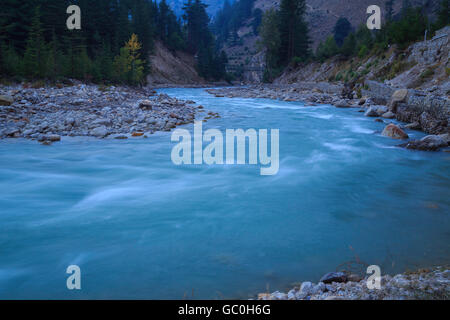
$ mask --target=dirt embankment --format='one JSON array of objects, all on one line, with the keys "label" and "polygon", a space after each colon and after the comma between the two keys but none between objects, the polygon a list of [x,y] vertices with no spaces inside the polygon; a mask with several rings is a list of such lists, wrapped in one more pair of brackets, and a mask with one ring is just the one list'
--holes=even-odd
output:
[{"label": "dirt embankment", "polygon": [[151,72],[147,78],[148,86],[173,85],[173,84],[184,85],[200,85],[205,84],[205,80],[199,76],[195,68],[195,59],[193,56],[183,52],[178,51],[174,52],[167,49],[159,40],[155,45],[153,53],[150,57],[151,67]]}]

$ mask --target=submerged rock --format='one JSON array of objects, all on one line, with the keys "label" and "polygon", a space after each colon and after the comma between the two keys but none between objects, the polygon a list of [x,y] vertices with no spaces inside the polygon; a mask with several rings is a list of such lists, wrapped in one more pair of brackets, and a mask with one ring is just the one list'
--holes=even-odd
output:
[{"label": "submerged rock", "polygon": [[383,131],[382,134],[383,136],[390,137],[394,139],[408,139],[409,137],[404,131],[394,124],[390,123],[392,124],[387,125]]}]

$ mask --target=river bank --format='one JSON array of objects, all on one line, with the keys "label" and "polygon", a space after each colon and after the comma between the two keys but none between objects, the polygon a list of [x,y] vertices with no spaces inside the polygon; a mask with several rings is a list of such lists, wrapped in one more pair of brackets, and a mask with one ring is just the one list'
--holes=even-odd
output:
[{"label": "river bank", "polygon": [[61,140],[61,136],[89,136],[99,138],[105,138],[126,139],[130,137],[138,137],[147,136],[158,131],[168,131],[180,125],[193,122],[197,113],[205,112],[201,106],[196,106],[195,102],[181,100],[162,94],[157,94],[155,90],[150,88],[110,87],[78,83],[80,84],[66,86],[61,84],[53,87],[34,88],[27,85],[20,85],[0,87],[0,138],[22,138],[35,139],[45,144]]},{"label": "river bank", "polygon": [[[209,89],[206,91],[218,98],[224,97],[231,98],[239,97],[244,98],[260,98],[284,101],[291,101],[306,102],[305,107],[314,106],[318,104],[331,104],[338,108],[356,108],[367,117],[372,117],[378,122],[385,123],[386,127],[382,134],[387,137],[406,141],[401,146],[409,149],[427,151],[438,151],[442,149],[446,150],[450,143],[450,129],[448,121],[450,117],[450,100],[444,96],[433,94],[436,89],[426,92],[412,90],[392,88],[384,84],[373,81],[367,81],[367,89],[357,92],[339,83],[335,84],[326,82],[301,82],[293,84],[269,84],[240,87],[233,87]],[[430,134],[420,140],[408,140],[409,136],[403,131],[407,129],[418,130]],[[407,122],[399,126],[391,121],[393,119],[403,122]]]},{"label": "river bank", "polygon": [[450,269],[447,267],[432,267],[434,268],[421,269],[411,272],[405,272],[394,276],[388,275],[382,275],[380,278],[380,289],[375,288],[369,289],[368,284],[369,276],[362,279],[359,275],[340,272],[334,272],[324,275],[317,284],[307,281],[300,284],[286,293],[277,291],[272,293],[262,293],[258,294],[258,300],[419,300],[450,300]]}]

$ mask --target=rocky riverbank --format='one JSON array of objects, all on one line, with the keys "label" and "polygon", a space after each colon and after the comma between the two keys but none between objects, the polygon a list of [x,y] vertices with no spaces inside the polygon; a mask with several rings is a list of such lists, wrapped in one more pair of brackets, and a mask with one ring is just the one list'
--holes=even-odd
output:
[{"label": "rocky riverbank", "polygon": [[387,275],[381,276],[381,284],[380,289],[369,289],[367,285],[368,277],[361,279],[358,275],[339,272],[334,272],[324,275],[317,284],[310,282],[303,282],[286,293],[277,291],[272,293],[262,293],[258,295],[258,300],[414,300],[418,299],[423,300],[446,300],[450,299],[450,270],[446,267],[436,267],[429,269],[423,269],[413,272],[407,272],[393,276]]},{"label": "rocky riverbank", "polygon": [[[450,143],[450,98],[432,93],[437,89],[426,92],[421,92],[416,90],[398,89],[391,88],[387,85],[373,81],[367,81],[366,89],[361,92],[357,92],[350,88],[341,84],[334,84],[326,82],[301,82],[293,84],[285,84],[257,85],[242,87],[231,87],[210,89],[206,90],[217,97],[265,98],[286,101],[295,101],[304,102],[306,107],[319,104],[331,104],[338,108],[356,108],[366,116],[375,118],[375,121],[386,123],[386,127],[381,134],[394,139],[405,140],[410,139],[403,129],[421,130],[431,135],[419,140],[411,140],[399,145],[410,149],[429,151],[436,151],[447,148]],[[399,126],[391,121],[393,119],[407,123]]]},{"label": "rocky riverbank", "polygon": [[169,131],[179,125],[193,122],[197,114],[205,112],[202,106],[195,106],[194,101],[185,101],[176,99],[163,94],[157,94],[154,90],[146,88],[139,89],[123,87],[89,85],[81,84],[65,86],[61,84],[54,87],[33,88],[27,85],[5,86],[0,88],[0,138],[23,138],[34,139],[46,144],[61,140],[61,136],[90,136],[100,138],[107,138],[126,139],[130,137],[144,137],[158,131]]}]

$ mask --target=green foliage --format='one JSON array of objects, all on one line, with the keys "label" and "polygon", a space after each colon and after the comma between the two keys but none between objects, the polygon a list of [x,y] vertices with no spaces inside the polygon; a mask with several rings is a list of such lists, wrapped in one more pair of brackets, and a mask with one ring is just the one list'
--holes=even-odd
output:
[{"label": "green foliage", "polygon": [[306,12],[306,0],[282,0],[280,4],[279,17],[279,27],[281,40],[281,44],[279,50],[280,62],[282,65],[286,65],[296,56],[306,58],[309,54],[309,48],[310,40],[308,34],[308,27],[304,19]]},{"label": "green foliage", "polygon": [[434,68],[430,68],[432,67],[428,68],[423,72],[421,73],[420,77],[422,81],[423,81],[429,78],[434,75],[434,72],[435,74]]},{"label": "green foliage", "polygon": [[144,72],[143,61],[138,57],[140,56],[139,52],[141,49],[141,44],[139,43],[137,35],[133,34],[128,42],[120,50],[120,55],[115,57],[114,64],[114,69],[116,80],[120,82],[127,83],[134,85],[138,85],[143,83],[144,77]]},{"label": "green foliage", "polygon": [[273,9],[269,9],[264,15],[262,20],[262,24],[260,28],[260,33],[262,44],[266,49],[266,63],[268,69],[275,68],[279,65],[279,60],[278,52],[281,42],[280,33],[278,27],[279,21],[278,12]]},{"label": "green foliage", "polygon": [[386,27],[386,31],[388,39],[392,42],[398,44],[401,48],[405,48],[408,44],[419,39],[423,37],[427,24],[428,24],[427,19],[422,13],[420,8],[408,8],[403,11],[402,18],[398,21],[390,22]]},{"label": "green foliage", "polygon": [[322,62],[327,59],[331,57],[336,55],[339,51],[339,49],[337,45],[333,36],[329,36],[324,43],[320,43],[317,48],[315,56],[318,59]]},{"label": "green foliage", "polygon": [[360,49],[358,53],[358,57],[360,58],[364,58],[367,54],[368,53],[368,49],[364,44]]},{"label": "green foliage", "polygon": [[263,17],[260,29],[261,43],[266,50],[266,70],[264,76],[265,81],[269,81],[273,80],[275,76],[280,74],[284,67],[288,65],[295,58],[298,62],[300,58],[303,61],[307,59],[310,54],[309,47],[310,42],[308,34],[308,28],[304,18],[306,7],[305,0],[282,0],[279,11],[272,9],[266,11]]}]

